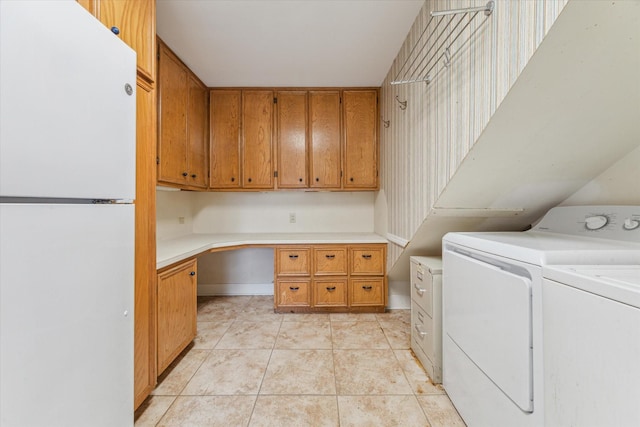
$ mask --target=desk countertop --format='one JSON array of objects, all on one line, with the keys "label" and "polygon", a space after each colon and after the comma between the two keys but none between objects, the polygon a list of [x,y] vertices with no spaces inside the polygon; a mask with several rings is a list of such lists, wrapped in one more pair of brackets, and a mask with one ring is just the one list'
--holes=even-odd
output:
[{"label": "desk countertop", "polygon": [[374,244],[387,243],[386,239],[376,233],[238,233],[236,234],[191,234],[170,239],[158,240],[157,245],[157,269],[165,267],[190,257],[205,253],[212,249],[221,249],[247,245],[260,245],[269,246],[293,244]]}]

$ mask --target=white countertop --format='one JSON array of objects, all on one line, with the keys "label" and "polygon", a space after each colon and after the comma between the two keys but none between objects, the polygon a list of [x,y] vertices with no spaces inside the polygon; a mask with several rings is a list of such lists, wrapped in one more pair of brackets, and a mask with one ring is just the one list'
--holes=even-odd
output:
[{"label": "white countertop", "polygon": [[298,244],[374,244],[387,243],[387,239],[375,233],[238,233],[234,234],[192,234],[164,240],[157,240],[157,270],[188,258],[214,249],[246,245],[275,245]]}]

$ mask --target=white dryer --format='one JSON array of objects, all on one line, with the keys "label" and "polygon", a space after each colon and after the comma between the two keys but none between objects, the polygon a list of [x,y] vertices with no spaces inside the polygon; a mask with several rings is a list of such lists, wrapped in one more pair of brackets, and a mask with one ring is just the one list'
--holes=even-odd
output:
[{"label": "white dryer", "polygon": [[555,207],[529,232],[449,233],[443,238],[443,386],[468,426],[543,426],[545,421],[543,330],[543,267],[550,265],[640,264],[640,227],[634,225],[640,220],[640,207],[636,206]]}]

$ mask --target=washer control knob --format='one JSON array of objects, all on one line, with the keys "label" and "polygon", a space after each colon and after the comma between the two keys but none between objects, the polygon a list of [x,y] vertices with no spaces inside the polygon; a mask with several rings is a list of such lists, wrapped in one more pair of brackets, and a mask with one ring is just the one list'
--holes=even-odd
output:
[{"label": "washer control knob", "polygon": [[591,230],[597,230],[603,228],[608,223],[608,219],[606,216],[602,215],[596,215],[598,216],[593,216],[586,218],[586,222],[585,223],[586,229]]},{"label": "washer control knob", "polygon": [[635,219],[629,218],[624,219],[623,228],[625,230],[632,230],[637,229],[640,225],[640,221]]}]

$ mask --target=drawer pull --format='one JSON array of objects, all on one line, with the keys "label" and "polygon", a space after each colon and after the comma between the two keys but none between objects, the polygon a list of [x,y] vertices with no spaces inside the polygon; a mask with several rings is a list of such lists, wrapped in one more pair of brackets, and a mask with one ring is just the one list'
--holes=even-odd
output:
[{"label": "drawer pull", "polygon": [[328,259],[334,259],[335,257],[335,255],[330,255],[328,254],[324,256]]},{"label": "drawer pull", "polygon": [[423,276],[422,272],[417,272],[417,279],[421,281],[423,280]]},{"label": "drawer pull", "polygon": [[299,287],[294,287],[291,286],[288,288],[292,291],[298,291],[299,289]]},{"label": "drawer pull", "polygon": [[191,276],[195,276],[196,272],[195,274],[195,271],[192,271],[188,274]]},{"label": "drawer pull", "polygon": [[294,254],[288,256],[290,257],[288,258],[292,259],[296,259],[300,256],[296,255],[292,255]]},{"label": "drawer pull", "polygon": [[362,258],[367,259],[371,259],[372,257],[372,255],[368,254],[364,254],[363,253]]},{"label": "drawer pull", "polygon": [[362,286],[362,289],[366,291],[368,291],[372,290],[372,286],[368,285],[370,286]]},{"label": "drawer pull", "polygon": [[330,292],[335,291],[336,289],[336,287],[334,286],[332,287],[326,287],[326,290]]},{"label": "drawer pull", "polygon": [[429,334],[428,333],[420,330],[421,329],[417,326],[419,325],[415,325],[414,327],[417,332],[422,339],[424,337]]},{"label": "drawer pull", "polygon": [[424,321],[424,317],[423,315],[419,310],[417,314],[419,319],[422,323]]},{"label": "drawer pull", "polygon": [[426,290],[427,289],[421,288],[419,287],[417,283],[414,283],[414,287],[418,293],[422,296]]}]

